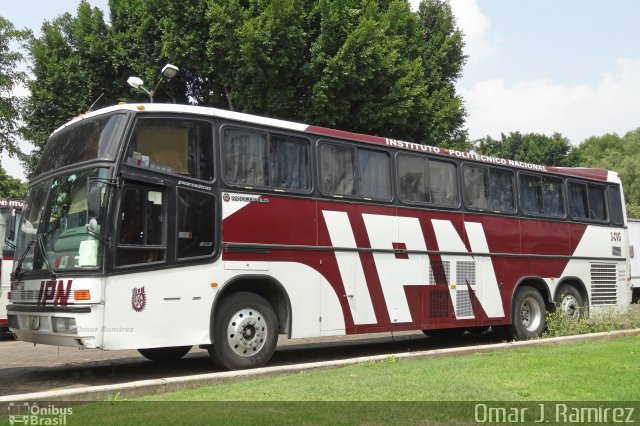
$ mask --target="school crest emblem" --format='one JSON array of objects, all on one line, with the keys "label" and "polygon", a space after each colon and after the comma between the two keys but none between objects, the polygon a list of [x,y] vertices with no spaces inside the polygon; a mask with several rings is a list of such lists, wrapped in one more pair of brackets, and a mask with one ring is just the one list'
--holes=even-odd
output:
[{"label": "school crest emblem", "polygon": [[146,306],[146,302],[145,287],[138,288],[136,287],[132,289],[132,297],[131,299],[132,307],[136,312],[140,312],[144,310]]}]

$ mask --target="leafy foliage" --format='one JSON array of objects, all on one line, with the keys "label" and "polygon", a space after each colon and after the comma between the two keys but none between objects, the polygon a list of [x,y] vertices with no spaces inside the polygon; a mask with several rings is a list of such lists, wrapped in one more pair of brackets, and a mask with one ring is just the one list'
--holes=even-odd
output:
[{"label": "leafy foliage", "polygon": [[532,163],[550,166],[578,166],[578,160],[574,153],[569,140],[558,133],[555,133],[551,136],[533,133],[525,134],[518,132],[513,132],[508,135],[502,134],[500,140],[496,140],[488,136],[476,142],[475,149],[482,154]]},{"label": "leafy foliage", "polygon": [[101,10],[92,7],[84,0],[79,4],[77,17],[66,14],[42,25],[42,37],[30,40],[30,54],[32,62],[32,72],[35,78],[27,83],[31,93],[26,105],[24,136],[35,145],[34,153],[24,163],[27,170],[33,170],[50,133],[57,127],[78,114],[84,112],[102,95],[100,104],[110,104],[117,96],[119,84],[116,80],[111,64],[110,55],[111,49],[108,40],[108,29]]},{"label": "leafy foliage", "polygon": [[575,150],[580,165],[587,167],[597,167],[617,171],[622,181],[626,200],[628,204],[627,209],[628,216],[640,218],[638,208],[634,210],[633,205],[640,205],[640,128],[624,134],[621,138],[618,134],[608,134],[601,136],[594,136],[587,139]]},{"label": "leafy foliage", "polygon": [[31,40],[30,49],[35,79],[29,84],[32,94],[29,100],[25,136],[36,145],[35,154],[26,167],[31,170],[50,132],[74,115],[85,110],[103,92],[102,104],[112,104],[120,100],[146,100],[146,95],[126,87],[125,80],[130,75],[140,75],[149,90],[157,86],[159,69],[168,61],[181,69],[178,77],[159,86],[153,97],[159,101],[207,105],[330,127],[461,149],[466,148],[465,111],[454,85],[465,61],[462,33],[457,29],[449,4],[443,0],[423,0],[417,12],[410,11],[408,0],[250,0],[186,1],[154,0],[109,0],[111,25],[106,24],[101,12],[83,0],[75,17],[65,14],[43,25],[41,38]]},{"label": "leafy foliage", "polygon": [[11,50],[11,43],[23,43],[27,38],[29,34],[27,31],[16,30],[11,22],[0,16],[0,153],[6,150],[11,155],[18,153],[17,143],[18,123],[20,116],[22,104],[22,99],[14,93],[19,85],[25,81],[26,77],[25,73],[19,70],[19,64],[24,60],[23,55],[19,52]]},{"label": "leafy foliage", "polygon": [[19,180],[8,175],[7,175],[5,170],[0,166],[0,198],[17,199],[24,199],[26,195],[27,189],[27,185]]}]

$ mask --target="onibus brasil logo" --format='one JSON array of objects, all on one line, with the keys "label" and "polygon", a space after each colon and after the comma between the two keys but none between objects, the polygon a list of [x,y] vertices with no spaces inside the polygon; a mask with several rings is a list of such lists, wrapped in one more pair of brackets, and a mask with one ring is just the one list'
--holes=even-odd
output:
[{"label": "onibus brasil logo", "polygon": [[72,415],[73,408],[65,407],[66,408],[57,407],[51,404],[41,407],[36,403],[18,402],[14,403],[9,403],[8,407],[9,415],[9,425],[45,425],[58,426],[67,424],[67,416]]}]

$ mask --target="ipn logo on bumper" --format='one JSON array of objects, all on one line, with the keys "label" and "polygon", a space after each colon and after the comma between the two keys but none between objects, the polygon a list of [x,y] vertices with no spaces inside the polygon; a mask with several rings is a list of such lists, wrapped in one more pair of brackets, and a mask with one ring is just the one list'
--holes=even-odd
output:
[{"label": "ipn logo on bumper", "polygon": [[9,425],[43,425],[58,426],[67,424],[67,417],[72,414],[72,408],[64,407],[66,408],[57,407],[52,404],[48,404],[47,406],[41,407],[36,403],[18,402],[14,403],[9,403],[8,407],[9,415]]}]

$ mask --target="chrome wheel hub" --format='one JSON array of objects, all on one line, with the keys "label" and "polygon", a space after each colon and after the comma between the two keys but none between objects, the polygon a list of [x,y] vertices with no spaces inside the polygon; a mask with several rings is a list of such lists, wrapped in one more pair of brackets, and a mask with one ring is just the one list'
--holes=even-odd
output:
[{"label": "chrome wheel hub", "polygon": [[266,341],[268,331],[266,322],[262,314],[254,309],[242,309],[234,314],[229,322],[227,329],[227,336],[228,342],[232,350],[237,354],[244,357],[252,356],[259,352],[264,346]]},{"label": "chrome wheel hub", "polygon": [[533,331],[537,330],[542,320],[542,313],[540,307],[534,298],[528,298],[523,301],[521,308],[521,314],[520,316],[522,324],[527,331]]}]

